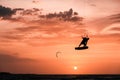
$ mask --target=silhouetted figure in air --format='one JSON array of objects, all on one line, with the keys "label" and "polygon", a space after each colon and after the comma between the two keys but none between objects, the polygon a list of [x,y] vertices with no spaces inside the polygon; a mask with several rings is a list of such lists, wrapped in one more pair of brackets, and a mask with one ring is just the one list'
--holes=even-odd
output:
[{"label": "silhouetted figure in air", "polygon": [[87,35],[86,37],[82,37],[82,39],[83,39],[79,45],[79,48],[82,44],[84,48],[85,47],[87,46],[87,41],[88,43],[89,37]]}]

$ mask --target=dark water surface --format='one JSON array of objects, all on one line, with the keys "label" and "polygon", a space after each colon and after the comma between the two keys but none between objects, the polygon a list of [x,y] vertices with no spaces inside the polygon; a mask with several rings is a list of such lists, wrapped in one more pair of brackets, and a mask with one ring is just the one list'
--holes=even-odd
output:
[{"label": "dark water surface", "polygon": [[35,74],[18,74],[4,73],[0,73],[0,80],[120,80],[120,75],[116,74],[117,75],[113,74],[115,75],[109,74],[111,75],[105,74],[103,75],[95,74],[90,75],[92,74],[81,75],[83,74],[78,75],[80,74],[75,75],[77,74],[64,74],[66,75],[58,74],[39,74],[41,75]]}]

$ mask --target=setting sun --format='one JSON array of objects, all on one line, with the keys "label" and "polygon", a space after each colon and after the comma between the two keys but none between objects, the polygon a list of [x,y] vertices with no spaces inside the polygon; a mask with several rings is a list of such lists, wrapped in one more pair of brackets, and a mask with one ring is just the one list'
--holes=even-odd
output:
[{"label": "setting sun", "polygon": [[77,66],[74,66],[74,70],[77,70],[78,69]]}]

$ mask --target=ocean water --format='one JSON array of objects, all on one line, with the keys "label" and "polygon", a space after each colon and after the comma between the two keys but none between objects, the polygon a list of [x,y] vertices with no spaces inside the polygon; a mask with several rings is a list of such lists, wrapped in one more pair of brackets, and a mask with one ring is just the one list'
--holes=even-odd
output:
[{"label": "ocean water", "polygon": [[106,74],[102,75],[95,74],[89,75],[90,74],[83,75],[81,75],[77,74],[78,75],[70,74],[66,75],[68,74],[62,75],[63,74],[58,75],[60,74],[38,74],[40,75],[36,74],[18,74],[4,73],[0,73],[0,80],[120,80],[120,75],[116,74],[117,75],[113,74],[115,75],[109,74],[111,75]]}]

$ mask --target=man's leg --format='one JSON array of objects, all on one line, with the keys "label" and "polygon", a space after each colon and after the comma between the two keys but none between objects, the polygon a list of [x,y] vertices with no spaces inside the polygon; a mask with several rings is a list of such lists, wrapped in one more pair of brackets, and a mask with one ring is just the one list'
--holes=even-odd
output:
[{"label": "man's leg", "polygon": [[79,48],[81,45],[82,44],[79,44]]},{"label": "man's leg", "polygon": [[84,43],[84,47],[86,47],[86,43]]},{"label": "man's leg", "polygon": [[87,46],[87,42],[89,41],[86,41],[85,44],[85,46]]},{"label": "man's leg", "polygon": [[79,45],[79,48],[82,44],[81,42]]}]

